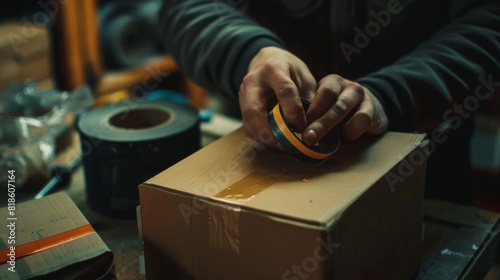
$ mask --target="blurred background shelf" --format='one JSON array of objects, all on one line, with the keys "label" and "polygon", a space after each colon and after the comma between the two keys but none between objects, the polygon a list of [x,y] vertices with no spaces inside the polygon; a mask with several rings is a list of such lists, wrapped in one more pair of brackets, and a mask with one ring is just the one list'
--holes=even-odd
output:
[{"label": "blurred background shelf", "polygon": [[137,85],[140,85],[145,82],[145,78],[154,79],[154,73],[160,73],[157,75],[162,75],[162,73],[169,73],[178,71],[175,61],[169,56],[153,58],[148,62],[138,67],[127,70],[110,72],[105,74],[97,83],[96,92],[98,96],[117,91],[127,88],[131,88]]},{"label": "blurred background shelf", "polygon": [[90,85],[97,97],[118,91],[141,87],[142,91],[154,90],[163,88],[179,91],[187,95],[195,107],[202,108],[205,104],[205,90],[179,70],[174,60],[163,51],[157,25],[157,15],[161,4],[161,0],[88,0],[40,1],[20,0],[13,2],[12,7],[0,13],[0,65],[9,69],[0,73],[0,92],[6,91],[8,82],[23,82],[27,79],[34,79],[61,90],[72,90],[83,85]]}]

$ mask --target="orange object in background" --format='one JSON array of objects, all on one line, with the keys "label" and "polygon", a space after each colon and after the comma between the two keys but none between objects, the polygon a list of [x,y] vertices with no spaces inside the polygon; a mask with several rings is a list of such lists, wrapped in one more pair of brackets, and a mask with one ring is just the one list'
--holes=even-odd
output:
[{"label": "orange object in background", "polygon": [[126,90],[121,90],[109,94],[103,95],[99,97],[94,101],[93,106],[94,108],[102,106],[106,104],[119,102],[120,101],[126,100],[130,99],[130,92]]}]

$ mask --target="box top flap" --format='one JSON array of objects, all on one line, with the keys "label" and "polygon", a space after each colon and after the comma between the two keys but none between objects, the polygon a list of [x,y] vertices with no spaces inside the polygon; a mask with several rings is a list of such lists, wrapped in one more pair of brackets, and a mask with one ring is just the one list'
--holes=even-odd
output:
[{"label": "box top flap", "polygon": [[359,139],[348,143],[342,143],[338,151],[327,160],[320,163],[308,163],[302,162],[287,154],[271,148],[267,148],[247,138],[242,127],[212,143],[145,182],[141,187],[152,186],[161,190],[217,201],[245,209],[254,210],[298,221],[321,225],[328,224],[407,155],[421,144],[425,138],[425,134],[388,132],[379,137]]}]

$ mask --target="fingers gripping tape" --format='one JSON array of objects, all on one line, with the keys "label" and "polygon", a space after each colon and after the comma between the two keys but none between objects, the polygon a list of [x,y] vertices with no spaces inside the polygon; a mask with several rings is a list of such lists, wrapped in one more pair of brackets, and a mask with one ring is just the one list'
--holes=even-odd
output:
[{"label": "fingers gripping tape", "polygon": [[[340,145],[340,134],[338,129],[333,129],[326,135],[322,139],[318,144],[313,147],[307,146],[293,130],[284,116],[279,104],[278,102],[269,114],[269,120],[272,131],[274,135],[286,151],[302,161],[315,163],[324,160],[337,151]],[[302,103],[304,110],[308,109],[310,102],[302,98]]]}]

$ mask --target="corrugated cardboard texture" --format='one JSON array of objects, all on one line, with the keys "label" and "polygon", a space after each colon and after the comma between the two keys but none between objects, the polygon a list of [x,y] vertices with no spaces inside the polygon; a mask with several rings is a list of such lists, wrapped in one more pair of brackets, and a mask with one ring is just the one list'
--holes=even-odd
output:
[{"label": "corrugated cardboard texture", "polygon": [[330,160],[317,164],[303,163],[279,151],[263,147],[245,137],[242,129],[238,129],[147,181],[139,187],[146,262],[146,275],[150,280],[168,276],[183,275],[196,279],[306,279],[330,279],[335,276],[341,279],[371,278],[381,276],[390,279],[413,274],[419,265],[426,155],[421,146],[425,136],[420,134],[388,133],[379,138],[365,139],[343,144]]}]

